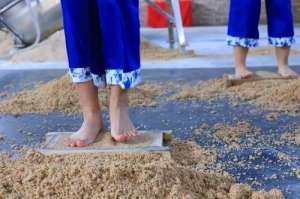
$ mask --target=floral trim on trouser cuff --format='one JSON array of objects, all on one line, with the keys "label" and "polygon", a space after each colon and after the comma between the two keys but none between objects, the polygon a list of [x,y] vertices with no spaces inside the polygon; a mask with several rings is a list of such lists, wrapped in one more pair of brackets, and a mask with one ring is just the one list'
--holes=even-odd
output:
[{"label": "floral trim on trouser cuff", "polygon": [[118,85],[123,89],[127,89],[132,88],[139,84],[141,82],[140,69],[135,70],[130,72],[124,73],[122,69],[113,69],[111,70],[106,70],[106,84],[111,85]]},{"label": "floral trim on trouser cuff", "polygon": [[118,85],[123,89],[129,89],[134,87],[140,83],[141,81],[140,73],[140,69],[125,73],[122,69],[114,69],[106,70],[106,74],[101,76],[96,74],[93,74],[90,69],[91,68],[72,68],[68,71],[74,83],[81,83],[85,82],[90,81],[92,80],[95,86],[99,87],[103,85]]},{"label": "floral trim on trouser cuff", "polygon": [[269,39],[269,44],[270,44],[276,47],[289,47],[296,42],[295,38],[293,37],[283,37],[279,38],[271,37]]},{"label": "floral trim on trouser cuff", "polygon": [[83,83],[92,80],[95,86],[99,87],[103,85],[104,80],[103,77],[100,76],[92,73],[90,69],[91,68],[70,68],[69,71],[69,73],[71,77],[73,82],[76,83]]},{"label": "floral trim on trouser cuff", "polygon": [[228,36],[226,40],[228,46],[239,46],[247,48],[251,48],[259,46],[258,45],[258,39],[246,38],[238,37]]}]

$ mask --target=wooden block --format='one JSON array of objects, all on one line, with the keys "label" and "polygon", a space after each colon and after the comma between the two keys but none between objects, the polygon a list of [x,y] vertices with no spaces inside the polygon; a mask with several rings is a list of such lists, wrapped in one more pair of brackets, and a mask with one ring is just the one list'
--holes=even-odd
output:
[{"label": "wooden block", "polygon": [[259,78],[264,79],[285,79],[278,74],[278,73],[267,71],[258,71],[254,74]]},{"label": "wooden block", "polygon": [[63,154],[86,153],[112,153],[135,152],[164,152],[169,151],[169,147],[164,145],[164,131],[140,131],[137,137],[125,143],[115,142],[112,138],[109,133],[100,134],[95,143],[87,147],[79,148],[66,147],[63,144],[64,139],[68,137],[73,133],[69,132],[58,132],[48,133],[46,136],[46,140],[38,150],[39,151],[47,155],[56,154]]},{"label": "wooden block", "polygon": [[250,82],[266,80],[284,80],[288,79],[281,76],[277,73],[266,71],[256,71],[258,72],[254,73],[252,77],[244,79],[240,79],[236,78],[234,74],[224,75],[224,76],[226,83],[226,87],[229,87],[244,84],[242,83]]},{"label": "wooden block", "polygon": [[163,143],[166,144],[170,143],[171,142],[173,138],[172,131],[164,131],[163,134]]}]

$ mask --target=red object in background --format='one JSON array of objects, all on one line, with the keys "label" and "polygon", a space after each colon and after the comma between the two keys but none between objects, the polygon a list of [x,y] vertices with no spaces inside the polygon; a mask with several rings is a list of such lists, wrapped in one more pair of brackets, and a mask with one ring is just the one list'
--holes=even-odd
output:
[{"label": "red object in background", "polygon": [[[150,27],[157,28],[168,27],[168,20],[162,15],[153,8],[152,7],[148,5],[148,9],[147,7],[148,12],[148,16],[147,25]],[[192,26],[192,0],[180,0],[180,6],[182,17],[183,25],[187,27],[190,26]],[[169,8],[166,2],[161,0],[155,0],[156,4],[164,10],[169,12]]]}]

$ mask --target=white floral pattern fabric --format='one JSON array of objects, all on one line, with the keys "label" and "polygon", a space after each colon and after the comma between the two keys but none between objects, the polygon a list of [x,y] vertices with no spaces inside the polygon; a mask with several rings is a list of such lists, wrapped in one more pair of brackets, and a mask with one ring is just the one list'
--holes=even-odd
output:
[{"label": "white floral pattern fabric", "polygon": [[270,44],[276,47],[289,47],[296,42],[295,37],[283,37],[279,38],[271,37],[269,39],[269,44]]},{"label": "white floral pattern fabric", "polygon": [[109,69],[111,70],[106,70],[106,84],[111,85],[118,85],[123,89],[129,89],[134,87],[140,83],[141,83],[141,80],[140,69],[129,72],[123,72],[123,70],[121,69]]},{"label": "white floral pattern fabric", "polygon": [[140,69],[135,70],[130,72],[125,72],[121,69],[114,69],[106,70],[106,74],[102,75],[93,74],[90,69],[89,67],[85,68],[71,68],[69,69],[69,73],[74,83],[81,83],[85,82],[90,81],[92,80],[95,86],[99,87],[105,85],[119,85],[122,89],[126,90],[134,87],[140,83],[141,83],[141,80]]},{"label": "white floral pattern fabric", "polygon": [[247,48],[253,48],[258,46],[258,39],[246,38],[238,37],[228,36],[226,40],[228,46],[239,46]]}]

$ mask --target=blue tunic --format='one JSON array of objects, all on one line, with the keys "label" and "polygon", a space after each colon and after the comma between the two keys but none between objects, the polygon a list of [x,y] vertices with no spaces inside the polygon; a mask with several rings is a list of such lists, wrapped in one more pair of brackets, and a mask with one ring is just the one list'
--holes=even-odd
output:
[{"label": "blue tunic", "polygon": [[[261,0],[231,0],[230,5],[230,13],[228,25],[228,34],[227,43],[232,46],[255,47],[258,45],[259,33],[258,27],[259,23],[261,7]],[[292,9],[292,5],[291,0],[266,0],[266,4],[268,24],[269,43],[277,47],[287,47],[292,45],[295,41],[294,34],[294,30]]]},{"label": "blue tunic", "polygon": [[131,88],[140,82],[140,38],[139,9],[138,0],[76,0],[76,2],[72,0],[62,0],[64,23],[68,56],[69,60],[70,74],[74,82],[84,82],[93,80],[96,86],[100,86],[104,82],[110,85],[118,85],[125,89]]}]

